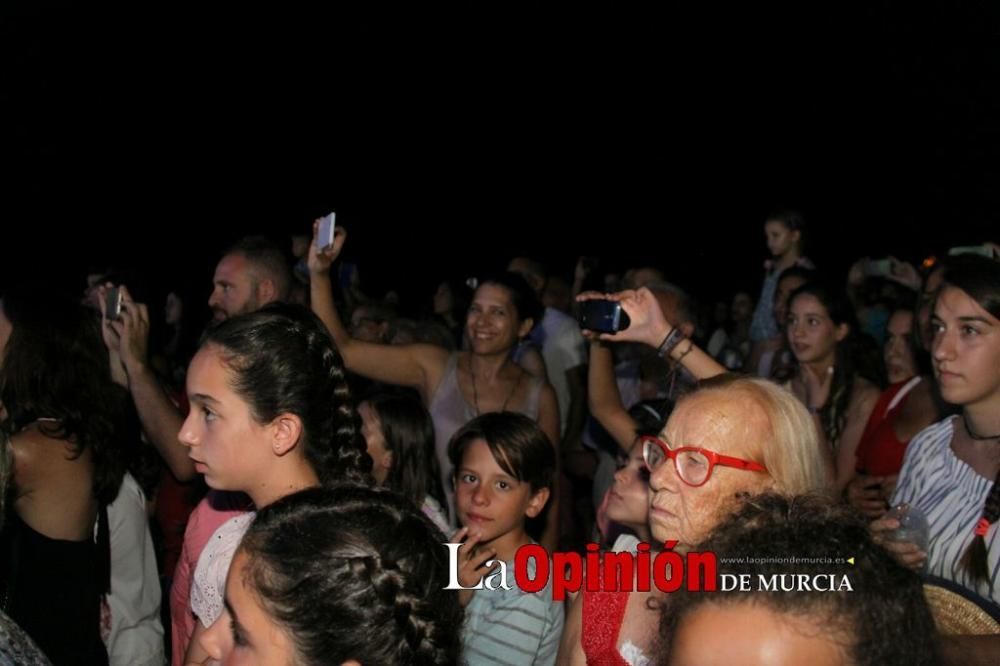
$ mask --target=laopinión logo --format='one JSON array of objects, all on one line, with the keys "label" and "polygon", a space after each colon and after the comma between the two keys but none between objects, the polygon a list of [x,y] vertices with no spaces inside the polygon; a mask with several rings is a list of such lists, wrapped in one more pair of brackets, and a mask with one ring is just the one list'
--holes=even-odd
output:
[{"label": "laopini\u00f3n logo", "polygon": [[[551,579],[553,600],[564,601],[567,592],[577,593],[582,588],[592,592],[601,591],[648,592],[654,588],[664,593],[676,592],[683,585],[690,591],[713,591],[854,592],[850,579],[846,574],[718,574],[719,559],[714,552],[689,552],[683,555],[673,551],[678,541],[666,541],[662,551],[654,554],[649,543],[639,543],[636,552],[601,552],[597,544],[587,544],[585,557],[575,552],[556,552],[551,555],[539,544],[529,544],[519,548],[513,561],[513,574],[516,585],[525,593],[536,593],[545,589]],[[463,586],[458,579],[460,543],[446,543],[449,553],[449,590],[512,590],[506,561],[489,560],[484,565],[493,570],[472,587]],[[824,558],[821,563],[814,558],[791,558],[780,558],[784,564],[826,564],[833,565],[854,564],[854,558]],[[762,564],[775,563],[774,558],[747,558],[721,560],[725,564]]]}]

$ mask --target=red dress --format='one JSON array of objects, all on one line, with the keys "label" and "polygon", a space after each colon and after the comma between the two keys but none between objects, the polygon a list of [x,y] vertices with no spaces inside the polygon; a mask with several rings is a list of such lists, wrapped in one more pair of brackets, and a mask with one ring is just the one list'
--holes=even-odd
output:
[{"label": "red dress", "polygon": [[856,452],[856,468],[859,473],[875,476],[885,476],[895,474],[900,471],[908,442],[901,442],[895,434],[893,425],[912,388],[922,380],[919,376],[909,380],[893,384],[882,393],[872,411]]},{"label": "red dress", "polygon": [[583,596],[583,604],[581,645],[585,655],[588,666],[629,666],[617,649],[618,636],[622,625],[626,608],[630,593],[626,591],[605,591],[589,592],[584,589],[580,592]]}]

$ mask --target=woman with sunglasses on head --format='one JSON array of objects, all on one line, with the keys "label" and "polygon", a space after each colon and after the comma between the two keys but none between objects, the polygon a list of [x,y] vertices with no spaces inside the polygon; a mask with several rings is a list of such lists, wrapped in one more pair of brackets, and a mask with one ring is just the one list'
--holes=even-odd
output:
[{"label": "woman with sunglasses on head", "polygon": [[[789,392],[766,380],[723,375],[702,382],[699,388],[679,401],[659,437],[642,437],[644,461],[649,472],[650,528],[654,542],[676,541],[675,551],[683,552],[707,536],[714,526],[736,505],[738,495],[768,491],[790,494],[828,490],[831,481],[817,434],[807,411]],[[603,602],[590,617],[568,618],[566,631],[575,635],[564,639],[559,661],[564,664],[604,663],[611,664],[648,664],[660,616],[647,602],[657,593],[603,592]],[[603,339],[631,340],[656,345],[671,333],[661,314],[641,290],[611,296],[622,303],[632,322],[627,330]],[[685,343],[677,343],[699,370],[709,369],[711,358]],[[627,640],[633,647],[623,652]]]}]

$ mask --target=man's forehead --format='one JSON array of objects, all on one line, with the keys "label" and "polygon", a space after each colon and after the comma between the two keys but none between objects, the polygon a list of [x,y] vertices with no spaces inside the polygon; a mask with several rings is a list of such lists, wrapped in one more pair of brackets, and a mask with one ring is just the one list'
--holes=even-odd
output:
[{"label": "man's forehead", "polygon": [[229,280],[241,278],[247,275],[249,267],[247,260],[241,253],[233,253],[224,256],[217,265],[215,272],[215,280],[225,279]]}]

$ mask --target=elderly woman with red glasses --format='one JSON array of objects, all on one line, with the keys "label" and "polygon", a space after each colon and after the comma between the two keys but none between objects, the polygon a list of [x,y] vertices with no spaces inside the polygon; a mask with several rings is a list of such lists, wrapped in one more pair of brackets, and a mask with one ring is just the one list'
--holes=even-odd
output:
[{"label": "elderly woman with red glasses", "polygon": [[[656,346],[673,346],[665,353],[693,360],[696,367],[685,366],[697,375],[711,377],[678,403],[660,436],[643,438],[644,460],[650,472],[650,527],[654,542],[677,541],[675,550],[682,552],[707,537],[711,530],[738,505],[738,496],[768,491],[791,495],[828,490],[832,487],[832,464],[823,450],[810,414],[790,392],[766,380],[717,373],[690,340],[670,341],[673,331],[646,290],[622,292],[609,297],[621,302],[632,322],[627,330],[603,339],[636,341]],[[648,655],[656,639],[659,605],[648,603],[651,593],[606,592],[583,592],[570,608],[559,657],[559,664],[590,663],[637,666],[652,663]]]}]

